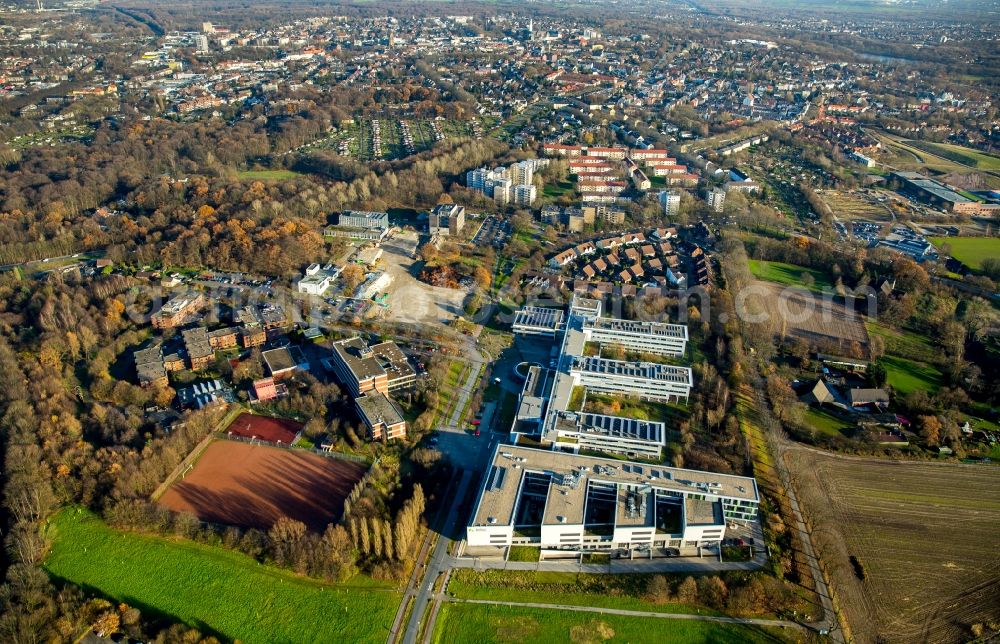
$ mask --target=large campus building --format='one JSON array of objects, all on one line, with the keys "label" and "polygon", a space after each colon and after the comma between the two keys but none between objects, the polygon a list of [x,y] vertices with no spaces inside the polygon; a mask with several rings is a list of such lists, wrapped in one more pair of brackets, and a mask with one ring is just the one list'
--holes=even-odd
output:
[{"label": "large campus building", "polygon": [[755,480],[750,478],[498,444],[466,533],[469,547],[525,545],[564,550],[602,550],[644,548],[692,548],[718,545],[724,539],[728,521],[755,521],[760,498]]},{"label": "large campus building", "polygon": [[[687,326],[654,322],[630,321],[602,316],[601,301],[576,296],[570,305],[568,316],[556,308],[526,307],[514,313],[513,330],[519,335],[550,337],[560,341],[548,368],[535,364],[527,369],[512,432],[515,439],[524,434],[555,449],[576,452],[590,450],[659,460],[666,443],[665,423],[584,412],[578,408],[580,395],[590,393],[628,396],[659,402],[687,402],[693,385],[692,369],[656,361],[657,356],[684,356],[688,339]],[[604,358],[588,350],[588,345],[598,344],[597,351],[610,346],[619,347],[643,359],[629,360]]]},{"label": "large campus building", "polygon": [[373,241],[381,241],[387,236],[391,228],[388,213],[384,212],[358,211],[347,210],[339,214],[337,226],[326,227],[324,235],[330,237],[339,237]]},{"label": "large campus building", "polygon": [[389,397],[390,393],[413,385],[416,380],[416,373],[403,353],[395,343],[390,341],[369,346],[360,338],[354,337],[334,342],[330,359],[326,362],[341,384],[345,386],[354,398],[356,409],[366,426],[369,440],[381,440],[404,437],[406,433],[406,425],[402,413]]},{"label": "large campus building", "polygon": [[972,216],[993,216],[1000,212],[1000,204],[994,203],[987,203],[971,199],[942,183],[915,172],[900,172],[892,173],[892,180],[900,185],[901,192],[921,201],[950,212]]}]

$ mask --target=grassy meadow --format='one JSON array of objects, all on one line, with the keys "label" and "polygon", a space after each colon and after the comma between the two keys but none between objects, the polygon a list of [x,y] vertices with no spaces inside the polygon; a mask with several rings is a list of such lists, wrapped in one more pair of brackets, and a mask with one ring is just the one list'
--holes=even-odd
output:
[{"label": "grassy meadow", "polygon": [[187,541],[114,530],[86,510],[71,508],[59,512],[48,524],[52,547],[44,567],[54,579],[70,582],[118,602],[125,602],[151,616],[159,616],[183,623],[224,640],[248,642],[385,642],[401,596],[395,589],[360,576],[344,584],[325,583],[265,565],[239,553]]}]

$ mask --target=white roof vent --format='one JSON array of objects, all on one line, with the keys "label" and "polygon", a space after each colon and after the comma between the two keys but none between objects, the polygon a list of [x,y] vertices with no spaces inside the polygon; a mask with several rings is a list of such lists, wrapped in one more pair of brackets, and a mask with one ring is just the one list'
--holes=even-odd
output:
[{"label": "white roof vent", "polygon": [[556,518],[559,523],[565,523],[566,521],[566,517],[561,515],[560,515],[556,517]]},{"label": "white roof vent", "polygon": [[487,523],[491,524],[495,524],[497,521],[495,517],[490,516],[490,517],[487,518]]}]

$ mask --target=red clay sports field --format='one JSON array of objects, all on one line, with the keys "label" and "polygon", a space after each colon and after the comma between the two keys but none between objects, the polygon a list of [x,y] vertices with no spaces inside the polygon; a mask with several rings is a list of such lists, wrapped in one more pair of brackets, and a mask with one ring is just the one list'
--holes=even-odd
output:
[{"label": "red clay sports field", "polygon": [[225,431],[230,434],[247,439],[254,438],[261,441],[276,443],[280,442],[286,445],[290,445],[304,425],[291,420],[241,413]]}]

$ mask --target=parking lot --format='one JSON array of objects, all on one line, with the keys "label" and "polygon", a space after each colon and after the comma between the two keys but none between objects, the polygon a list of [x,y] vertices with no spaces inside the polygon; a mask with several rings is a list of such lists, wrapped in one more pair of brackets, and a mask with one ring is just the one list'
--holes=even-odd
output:
[{"label": "parking lot", "polygon": [[490,215],[484,221],[482,225],[473,238],[472,243],[477,246],[489,244],[498,249],[504,246],[508,240],[512,232],[512,226],[508,220],[502,220],[496,216]]}]

